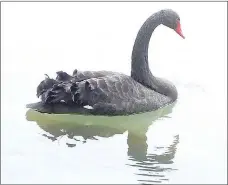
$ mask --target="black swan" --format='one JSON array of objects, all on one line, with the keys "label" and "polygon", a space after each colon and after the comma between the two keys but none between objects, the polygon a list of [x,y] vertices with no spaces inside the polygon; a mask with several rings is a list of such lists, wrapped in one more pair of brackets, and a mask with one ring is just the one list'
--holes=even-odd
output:
[{"label": "black swan", "polygon": [[37,88],[37,97],[41,97],[41,101],[37,103],[28,104],[27,107],[43,113],[66,114],[72,113],[96,115],[126,115],[151,111],[153,111],[163,107],[176,101],[178,94],[175,86],[171,82],[154,76],[151,72],[148,65],[148,47],[151,36],[156,27],[162,24],[172,29],[184,39],[181,28],[179,15],[174,11],[170,9],[165,9],[157,12],[150,16],[144,23],[138,33],[135,41],[132,53],[131,76],[120,73],[108,71],[82,71],[74,70],[72,76],[62,71],[57,72],[57,76],[56,79],[52,79],[47,76],[39,85]]}]

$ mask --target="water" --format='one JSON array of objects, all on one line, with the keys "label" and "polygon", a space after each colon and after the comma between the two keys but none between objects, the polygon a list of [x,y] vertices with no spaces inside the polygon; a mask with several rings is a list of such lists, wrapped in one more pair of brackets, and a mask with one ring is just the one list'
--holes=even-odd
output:
[{"label": "water", "polygon": [[[226,121],[227,83],[226,79],[227,71],[227,50],[226,39],[227,27],[225,3],[169,3],[164,3],[2,3],[2,26],[1,111],[1,169],[2,183],[153,183],[227,183],[227,126]],[[73,115],[49,116],[30,111],[25,108],[25,104],[37,101],[35,94],[37,85],[44,77],[45,72],[53,77],[58,70],[62,70],[72,73],[75,68],[82,70],[98,70],[102,69],[130,73],[130,59],[132,46],[138,29],[148,16],[162,8],[172,8],[180,14],[183,33],[186,37],[185,41],[172,31],[162,26],[158,27],[152,37],[149,50],[150,67],[155,75],[169,79],[176,85],[179,93],[179,98],[175,105],[154,112],[125,117],[85,117]]]}]

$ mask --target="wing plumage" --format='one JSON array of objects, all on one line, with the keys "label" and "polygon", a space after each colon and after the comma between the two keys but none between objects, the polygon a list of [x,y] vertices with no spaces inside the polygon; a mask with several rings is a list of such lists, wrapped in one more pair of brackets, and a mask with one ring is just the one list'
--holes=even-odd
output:
[{"label": "wing plumage", "polygon": [[[75,69],[72,76],[62,71],[57,72],[57,78],[53,79],[47,76],[39,85],[37,88],[37,96],[41,98],[41,103],[32,106],[30,103],[30,107],[44,113],[44,106],[46,111],[49,110],[48,114],[53,112],[57,113],[62,113],[66,111],[70,112],[74,111],[85,112],[92,114],[105,114],[116,115],[136,113],[141,112],[158,109],[160,107],[165,103],[171,102],[169,98],[150,89],[137,82],[129,76],[119,73],[107,71],[86,71],[82,72]],[[93,108],[83,111],[86,104]],[[63,107],[61,112],[61,106]]]}]

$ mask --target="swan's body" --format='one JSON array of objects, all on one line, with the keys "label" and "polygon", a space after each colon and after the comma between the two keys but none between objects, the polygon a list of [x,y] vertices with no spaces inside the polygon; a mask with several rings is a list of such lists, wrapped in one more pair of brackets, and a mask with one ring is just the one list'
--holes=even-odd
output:
[{"label": "swan's body", "polygon": [[[106,71],[74,71],[72,76],[62,71],[57,72],[57,77],[55,80],[48,77],[43,81],[40,84],[37,89],[37,96],[41,96],[41,102],[27,105],[32,108],[40,112],[53,113],[75,113],[101,115],[123,115],[143,112],[152,111],[174,102],[177,98],[177,91],[175,86],[166,80],[159,78],[153,76],[148,65],[148,46],[151,35],[154,29],[161,23],[172,28],[171,26],[178,27],[171,21],[179,21],[179,16],[171,10],[162,10],[151,16],[142,26],[137,36],[132,53],[132,66],[131,77],[121,73]],[[90,108],[85,108],[88,104]]]}]

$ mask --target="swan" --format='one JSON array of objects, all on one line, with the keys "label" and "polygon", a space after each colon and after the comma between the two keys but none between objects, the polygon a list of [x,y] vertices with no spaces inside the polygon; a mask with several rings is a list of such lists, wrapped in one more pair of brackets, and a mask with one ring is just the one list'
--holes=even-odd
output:
[{"label": "swan", "polygon": [[176,101],[178,97],[178,93],[176,87],[172,83],[165,79],[153,76],[148,64],[148,49],[151,36],[156,27],[162,24],[163,25],[173,30],[183,38],[185,38],[182,32],[179,15],[174,11],[170,9],[163,9],[156,12],[149,17],[140,28],[134,43],[131,60],[131,76],[116,72],[108,71],[82,71],[75,69],[72,75],[70,75],[63,71],[58,71],[56,79],[52,79],[47,74],[45,79],[37,86],[37,98],[41,97],[41,101],[36,103],[27,104],[27,108],[30,108],[42,113],[57,114],[70,114],[74,113],[78,114],[101,115],[113,116],[118,115],[125,115],[136,114],[144,112],[153,111],[168,105]]}]

